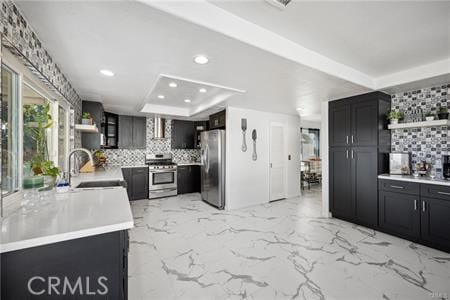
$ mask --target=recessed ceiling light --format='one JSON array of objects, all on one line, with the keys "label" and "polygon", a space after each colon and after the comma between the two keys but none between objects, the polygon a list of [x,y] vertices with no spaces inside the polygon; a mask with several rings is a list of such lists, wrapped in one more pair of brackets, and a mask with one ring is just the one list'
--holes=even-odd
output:
[{"label": "recessed ceiling light", "polygon": [[199,91],[201,93],[205,93],[208,91],[204,88],[200,88]]},{"label": "recessed ceiling light", "polygon": [[173,88],[177,87],[177,83],[173,82],[171,82],[170,81],[169,86]]},{"label": "recessed ceiling light", "polygon": [[304,109],[300,107],[299,107],[295,109],[298,111],[302,111]]},{"label": "recessed ceiling light", "polygon": [[207,64],[209,61],[208,57],[207,57],[204,55],[197,55],[196,57],[195,55],[194,61],[198,64]]},{"label": "recessed ceiling light", "polygon": [[185,99],[184,102],[189,103],[192,101],[189,99]]},{"label": "recessed ceiling light", "polygon": [[111,77],[115,75],[115,73],[111,71],[106,69],[102,69],[101,71],[100,69],[100,73],[106,76]]},{"label": "recessed ceiling light", "polygon": [[164,95],[158,95],[157,98],[162,99],[166,98],[165,97]]}]

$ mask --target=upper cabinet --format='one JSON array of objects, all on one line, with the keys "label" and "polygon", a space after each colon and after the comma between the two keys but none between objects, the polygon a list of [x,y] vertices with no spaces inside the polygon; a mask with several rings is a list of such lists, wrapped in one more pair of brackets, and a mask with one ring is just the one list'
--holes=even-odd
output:
[{"label": "upper cabinet", "polygon": [[173,120],[172,123],[171,144],[172,149],[195,149],[195,122],[190,121],[178,120]]},{"label": "upper cabinet", "polygon": [[104,136],[104,143],[102,146],[103,149],[117,149],[118,145],[118,115],[116,114],[105,112],[104,115],[103,121],[101,125],[101,129]]},{"label": "upper cabinet", "polygon": [[210,115],[209,120],[209,128],[212,129],[225,129],[226,123],[226,111],[224,110],[222,111],[212,115]]},{"label": "upper cabinet", "polygon": [[140,117],[119,115],[118,140],[118,145],[120,149],[146,149],[146,117]]},{"label": "upper cabinet", "polygon": [[351,146],[378,146],[380,143],[385,144],[389,139],[390,134],[387,128],[387,121],[385,115],[390,108],[390,96],[380,92],[374,92],[367,94],[348,98],[337,101],[330,102],[329,117],[329,129],[330,135],[329,142],[331,147],[342,146],[346,147]]}]

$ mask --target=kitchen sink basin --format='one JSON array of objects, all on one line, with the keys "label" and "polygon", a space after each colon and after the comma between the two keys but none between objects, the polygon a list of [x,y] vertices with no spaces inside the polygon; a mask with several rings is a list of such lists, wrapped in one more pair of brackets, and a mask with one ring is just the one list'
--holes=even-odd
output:
[{"label": "kitchen sink basin", "polygon": [[109,180],[105,181],[91,181],[81,182],[78,186],[77,184],[76,188],[100,188],[119,187],[127,187],[127,186],[125,181],[115,180]]}]

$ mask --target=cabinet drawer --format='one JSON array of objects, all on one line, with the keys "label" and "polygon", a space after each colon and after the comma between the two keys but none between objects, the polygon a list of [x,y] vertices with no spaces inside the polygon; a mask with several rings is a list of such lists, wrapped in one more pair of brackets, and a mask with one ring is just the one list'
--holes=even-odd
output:
[{"label": "cabinet drawer", "polygon": [[379,189],[384,191],[400,193],[415,195],[419,195],[420,193],[420,185],[416,183],[394,180],[390,180],[380,179],[379,182]]},{"label": "cabinet drawer", "polygon": [[422,184],[421,187],[421,196],[423,197],[432,198],[436,198],[450,201],[450,186],[432,185],[426,184]]}]

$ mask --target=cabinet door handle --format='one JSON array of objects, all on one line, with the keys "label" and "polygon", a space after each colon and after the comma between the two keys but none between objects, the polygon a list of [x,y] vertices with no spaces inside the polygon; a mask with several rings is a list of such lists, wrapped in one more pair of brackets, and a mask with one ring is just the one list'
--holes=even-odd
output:
[{"label": "cabinet door handle", "polygon": [[426,212],[426,202],[424,201],[422,201],[422,211],[425,212]]},{"label": "cabinet door handle", "polygon": [[418,209],[417,204],[417,200],[414,200],[414,210],[417,210]]},{"label": "cabinet door handle", "polygon": [[347,134],[346,139],[346,144],[349,144],[349,136]]},{"label": "cabinet door handle", "polygon": [[354,150],[351,150],[351,158],[354,159]]},{"label": "cabinet door handle", "polygon": [[439,191],[436,193],[443,195],[450,195],[450,193],[446,192],[443,192]]},{"label": "cabinet door handle", "polygon": [[351,139],[351,144],[355,143],[354,142],[354,136],[352,134]]},{"label": "cabinet door handle", "polygon": [[400,189],[404,189],[404,187],[402,186],[390,185],[391,188]]},{"label": "cabinet door handle", "polygon": [[349,156],[349,150],[346,150],[346,157],[348,160]]}]

